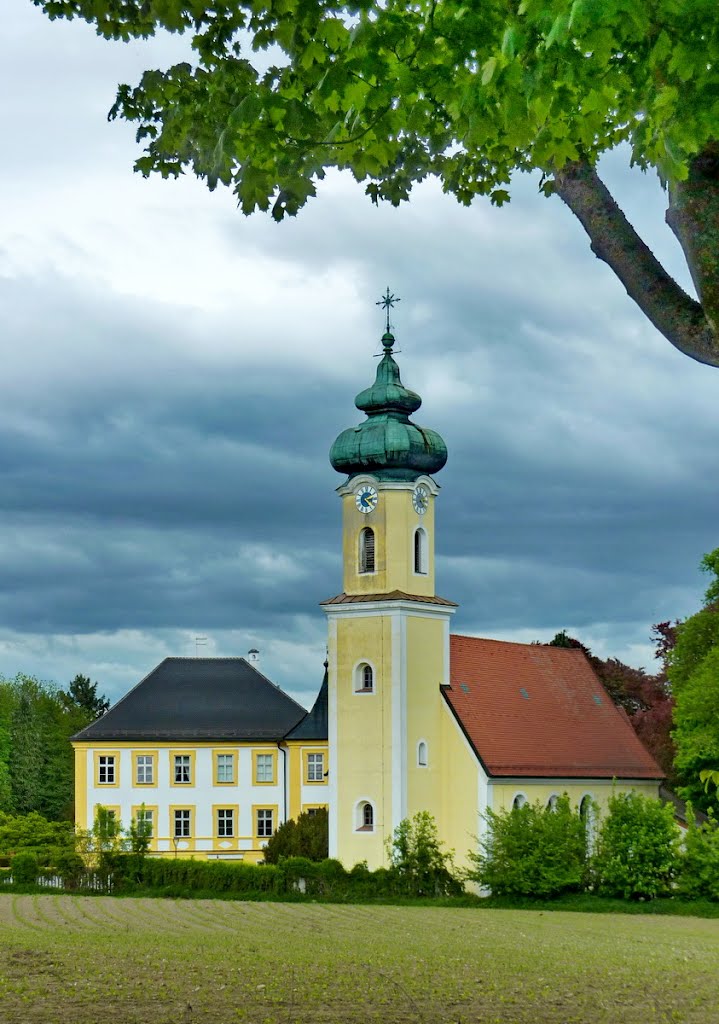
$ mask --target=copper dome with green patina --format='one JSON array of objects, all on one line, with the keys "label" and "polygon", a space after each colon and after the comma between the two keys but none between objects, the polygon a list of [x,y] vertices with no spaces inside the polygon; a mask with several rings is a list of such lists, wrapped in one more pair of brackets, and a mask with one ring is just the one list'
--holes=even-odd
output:
[{"label": "copper dome with green patina", "polygon": [[381,479],[412,480],[423,474],[430,475],[439,471],[447,461],[447,450],[444,440],[436,431],[418,426],[408,418],[421,407],[421,397],[402,385],[399,368],[392,354],[395,337],[388,331],[382,338],[384,354],[378,365],[375,383],[358,394],[355,400],[356,407],[367,414],[367,419],[356,427],[346,429],[337,438],[330,449],[330,461],[334,469],[351,477],[361,473],[369,473]]}]

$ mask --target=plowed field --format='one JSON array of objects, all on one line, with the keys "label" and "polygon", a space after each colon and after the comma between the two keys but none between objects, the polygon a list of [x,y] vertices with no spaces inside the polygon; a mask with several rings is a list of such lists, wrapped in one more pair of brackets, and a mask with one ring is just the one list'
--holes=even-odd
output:
[{"label": "plowed field", "polygon": [[719,921],[676,917],[622,916],[469,909],[377,907],[0,895],[0,1023],[5,1024],[226,1024],[405,1024],[642,1024],[664,1022],[719,1024]]}]

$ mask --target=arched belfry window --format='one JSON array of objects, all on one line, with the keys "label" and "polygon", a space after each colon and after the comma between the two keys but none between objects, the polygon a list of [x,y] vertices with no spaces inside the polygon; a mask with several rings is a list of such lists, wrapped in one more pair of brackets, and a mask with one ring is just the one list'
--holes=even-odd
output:
[{"label": "arched belfry window", "polygon": [[359,537],[359,573],[369,573],[375,571],[375,536],[372,528],[366,527],[361,530]]},{"label": "arched belfry window", "polygon": [[427,536],[425,531],[422,527],[415,529],[414,538],[414,572],[417,574],[426,574],[428,570],[427,567]]}]

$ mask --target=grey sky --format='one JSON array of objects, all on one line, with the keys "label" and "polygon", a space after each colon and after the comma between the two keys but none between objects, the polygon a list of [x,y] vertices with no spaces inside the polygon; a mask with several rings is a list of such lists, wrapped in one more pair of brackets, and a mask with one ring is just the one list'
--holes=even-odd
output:
[{"label": "grey sky", "polygon": [[[580,227],[558,201],[540,198],[531,179],[516,182],[511,207],[496,211],[480,201],[467,211],[429,182],[400,210],[372,207],[349,178],[331,174],[298,220],[277,226],[263,215],[243,219],[228,192],[210,193],[192,177],[176,182],[144,181],[130,170],[136,151],[131,126],[105,121],[117,83],[181,58],[185,43],[172,37],[129,46],[102,42],[83,24],[48,23],[27,0],[6,0],[0,67],[3,152],[0,182],[0,675],[28,672],[64,684],[78,671],[89,674],[115,699],[166,654],[193,654],[195,635],[210,638],[203,653],[240,654],[260,646],[267,674],[308,704],[321,677],[325,624],[316,603],[340,589],[338,477],[326,456],[335,434],[360,418],[352,398],[372,380],[382,323],[374,303],[387,284],[403,298],[394,317],[404,381],[424,397],[417,421],[440,430],[449,446],[438,515],[438,592],[461,603],[453,627],[460,632],[524,640],[547,639],[565,626],[597,651],[651,667],[650,625],[695,610],[703,588],[696,565],[716,544],[716,373],[677,354],[646,322],[609,271],[593,257]],[[627,212],[668,267],[687,284],[681,254],[663,223],[663,199],[656,180],[627,170],[621,153],[602,168]]]}]

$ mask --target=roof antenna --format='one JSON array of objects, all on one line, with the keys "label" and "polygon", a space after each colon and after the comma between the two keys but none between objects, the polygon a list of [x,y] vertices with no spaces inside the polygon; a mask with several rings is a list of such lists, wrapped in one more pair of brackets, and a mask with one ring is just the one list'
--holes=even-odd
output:
[{"label": "roof antenna", "polygon": [[199,656],[198,650],[200,646],[206,646],[208,642],[208,637],[201,637],[195,636],[195,657]]}]

